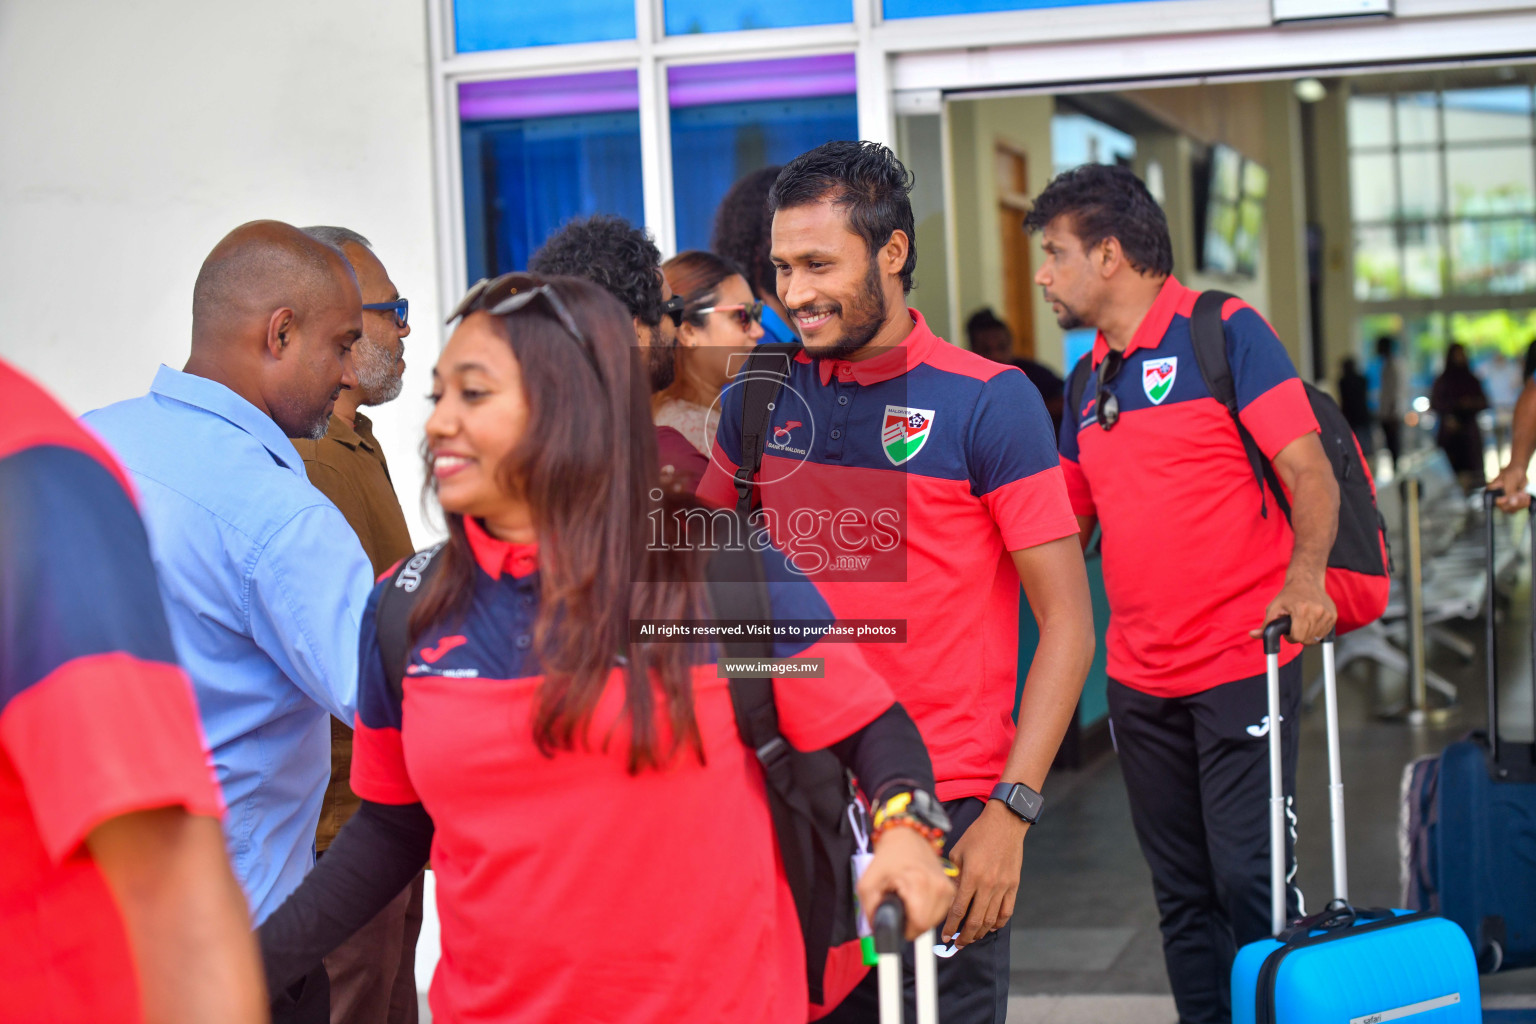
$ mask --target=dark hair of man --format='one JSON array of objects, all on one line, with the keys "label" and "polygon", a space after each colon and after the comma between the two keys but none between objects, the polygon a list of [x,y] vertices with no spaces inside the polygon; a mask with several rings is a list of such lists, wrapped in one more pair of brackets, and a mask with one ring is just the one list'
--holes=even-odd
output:
[{"label": "dark hair of man", "polygon": [[737,180],[723,198],[716,212],[711,239],[711,250],[725,259],[743,268],[745,278],[758,298],[777,295],[777,273],[770,259],[772,214],[768,205],[768,194],[783,167],[774,165],[751,172]]},{"label": "dark hair of man", "polygon": [[1091,250],[1109,237],[1117,239],[1131,267],[1140,274],[1167,278],[1173,271],[1171,242],[1165,214],[1140,179],[1125,167],[1089,163],[1056,176],[1034,202],[1022,225],[1031,234],[1041,231],[1059,217],[1066,217],[1085,250]]},{"label": "dark hair of man", "polygon": [[908,238],[908,257],[900,272],[904,293],[911,291],[916,260],[914,217],[910,200],[913,176],[886,146],[872,142],[832,141],[799,156],[783,168],[768,195],[768,206],[774,212],[828,200],[845,211],[851,231],[863,237],[872,260],[898,229]]},{"label": "dark hair of man", "polygon": [[[654,486],[659,474],[648,386],[635,351],[630,316],[606,290],[586,280],[551,276],[549,280],[589,343],[591,358],[542,301],[491,321],[518,361],[530,419],[521,440],[496,469],[502,487],[527,499],[540,540],[540,609],[532,635],[542,681],[533,718],[534,741],[545,755],[589,743],[588,729],[620,651],[628,658],[623,730],[629,732],[629,771],[663,767],[683,748],[702,756],[702,743],[694,711],[690,644],[631,644],[629,621],[696,618],[704,615],[698,550],[648,545],[648,515],[666,498]],[[439,556],[444,562],[409,620],[412,642],[434,624],[463,616],[474,592],[475,566],[461,514],[445,513],[450,537]]]},{"label": "dark hair of man", "polygon": [[705,319],[695,311],[714,304],[721,283],[732,276],[744,276],[734,264],[712,253],[699,250],[691,250],[679,254],[663,264],[662,270],[673,292],[686,302],[684,320],[702,328]]},{"label": "dark hair of man", "polygon": [[540,275],[577,277],[596,283],[620,301],[633,317],[651,328],[661,323],[663,302],[659,276],[660,253],[646,231],[617,216],[598,214],[588,218],[572,220],[550,236],[529,261],[529,271]]},{"label": "dark hair of man", "polygon": [[984,332],[997,330],[1008,331],[1009,329],[1006,323],[999,319],[990,307],[984,307],[975,313],[967,320],[966,327],[967,337],[974,351],[978,336]]}]

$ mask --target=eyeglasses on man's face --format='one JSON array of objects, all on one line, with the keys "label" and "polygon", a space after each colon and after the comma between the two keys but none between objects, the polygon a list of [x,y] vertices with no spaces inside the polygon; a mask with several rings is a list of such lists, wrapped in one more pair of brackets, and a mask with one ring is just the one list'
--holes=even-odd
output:
[{"label": "eyeglasses on man's face", "polygon": [[408,326],[409,301],[403,297],[388,302],[370,303],[363,303],[361,309],[383,312],[387,312],[391,314],[398,328],[404,328]]}]

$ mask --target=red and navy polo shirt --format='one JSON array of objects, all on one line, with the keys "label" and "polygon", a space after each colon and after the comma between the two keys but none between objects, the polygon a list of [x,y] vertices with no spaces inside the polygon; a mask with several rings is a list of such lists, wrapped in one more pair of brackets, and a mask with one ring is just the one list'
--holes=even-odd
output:
[{"label": "red and navy polo shirt", "polygon": [[[399,700],[385,682],[375,630],[377,600],[392,575],[375,589],[363,618],[352,786],[362,799],[385,804],[421,803],[436,825],[430,858],[436,875],[443,954],[429,994],[434,1018],[464,1022],[545,1022],[647,1020],[800,1024],[808,1018],[804,950],[794,904],[779,858],[761,768],[737,733],[727,680],[717,678],[712,651],[700,650],[692,695],[705,757],[683,752],[665,769],[629,774],[622,722],[626,677],[616,668],[592,716],[585,746],[544,754],[535,745],[532,721],[543,679],[531,636],[541,600],[537,547],[497,541],[469,518],[465,528],[477,563],[472,601],[462,618],[430,628],[411,646]],[[891,706],[894,697],[851,643],[776,641],[774,657],[825,657],[825,679],[776,679],[775,699],[784,736],[800,749],[822,749],[864,727]],[[771,550],[763,556],[773,619],[831,620],[817,591]],[[864,971],[828,979],[830,997],[841,999]]]},{"label": "red and navy polo shirt", "polygon": [[[952,346],[933,334],[920,313],[911,311],[915,327],[900,345],[861,360],[813,360],[802,351],[789,363],[789,377],[775,404],[758,484],[761,519],[797,569],[816,582],[839,620],[904,620],[905,642],[863,644],[865,655],[914,718],[932,755],[939,798],[986,797],[1001,775],[1014,737],[1020,582],[1009,553],[1077,534],[1054,444],[1050,418],[1035,387],[1021,371]],[[714,452],[697,496],[716,505],[736,504],[734,478],[741,456],[742,381],[725,390]]]},{"label": "red and navy polo shirt", "polygon": [[[1272,496],[1262,496],[1239,436],[1226,408],[1208,392],[1195,360],[1189,321],[1198,295],[1170,276],[1126,348],[1124,365],[1107,386],[1119,402],[1119,422],[1106,431],[1096,421],[1097,374],[1091,375],[1078,410],[1067,410],[1060,430],[1061,457],[1074,513],[1097,517],[1102,527],[1103,571],[1110,609],[1106,671],[1112,679],[1155,696],[1182,696],[1264,672],[1262,645],[1247,634],[1262,625],[1264,610],[1282,587],[1295,538]],[[1240,418],[1267,458],[1318,427],[1303,385],[1273,328],[1248,304],[1233,298],[1221,310]],[[1095,370],[1109,350],[1101,333],[1087,358]],[[1301,646],[1286,644],[1281,656],[1284,663],[1301,654]]]},{"label": "red and navy polo shirt", "polygon": [[223,812],[189,682],[177,664],[148,548],[126,476],[104,448],[36,385],[0,360],[0,1003],[5,1019],[63,1022],[138,1022],[142,1011],[131,951],[117,905],[83,841],[100,823],[130,812],[174,805],[217,818]]}]

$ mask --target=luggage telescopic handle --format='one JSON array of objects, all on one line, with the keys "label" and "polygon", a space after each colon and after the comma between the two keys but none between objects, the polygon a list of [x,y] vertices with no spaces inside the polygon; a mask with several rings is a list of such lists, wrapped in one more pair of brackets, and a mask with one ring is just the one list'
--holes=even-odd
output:
[{"label": "luggage telescopic handle", "polygon": [[1280,616],[1266,625],[1263,631],[1264,652],[1268,655],[1278,655],[1282,639],[1289,634],[1292,626],[1292,619],[1288,616]]},{"label": "luggage telescopic handle", "polygon": [[880,954],[899,954],[905,938],[906,922],[905,907],[900,897],[895,893],[888,893],[877,908],[873,920],[873,930],[876,952]]}]

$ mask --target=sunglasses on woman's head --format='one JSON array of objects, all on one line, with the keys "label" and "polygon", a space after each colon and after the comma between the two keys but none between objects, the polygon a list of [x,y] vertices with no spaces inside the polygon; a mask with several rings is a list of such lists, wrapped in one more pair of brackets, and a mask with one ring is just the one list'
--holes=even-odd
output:
[{"label": "sunglasses on woman's head", "polygon": [[446,322],[450,323],[474,311],[483,311],[494,316],[509,316],[527,307],[537,299],[542,299],[563,329],[578,342],[584,356],[595,371],[601,376],[591,344],[575,321],[566,305],[552,286],[535,276],[521,273],[509,273],[493,279],[482,279],[472,286],[456,307]]},{"label": "sunglasses on woman's head", "polygon": [[680,327],[684,318],[686,310],[686,302],[682,296],[675,295],[663,303],[662,313],[671,319],[675,327]]},{"label": "sunglasses on woman's head", "polygon": [[751,324],[760,322],[763,314],[764,305],[762,301],[756,301],[746,304],[736,304],[713,306],[694,310],[693,315],[702,317],[714,312],[733,313],[740,327],[743,331],[749,330]]}]

